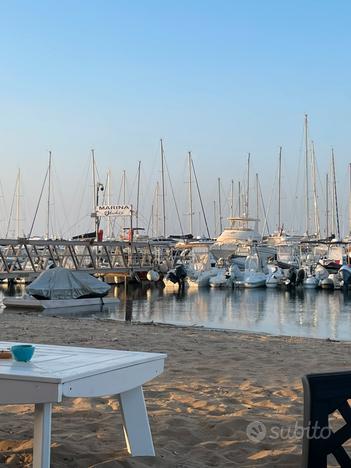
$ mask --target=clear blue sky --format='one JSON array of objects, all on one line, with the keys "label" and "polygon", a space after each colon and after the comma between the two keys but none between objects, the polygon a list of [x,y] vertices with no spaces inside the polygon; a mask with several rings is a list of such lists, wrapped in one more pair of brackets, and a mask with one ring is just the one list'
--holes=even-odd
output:
[{"label": "clear blue sky", "polygon": [[[349,1],[256,0],[118,1],[14,1],[0,3],[0,103],[0,149],[2,168],[0,176],[9,206],[17,167],[23,170],[23,198],[25,225],[30,224],[46,167],[47,150],[53,151],[56,174],[55,209],[61,218],[65,212],[72,218],[65,227],[87,213],[87,208],[78,214],[78,200],[87,181],[90,148],[95,148],[100,174],[111,168],[114,182],[113,193],[118,193],[122,170],[126,168],[131,188],[139,159],[143,165],[143,196],[144,218],[148,218],[155,179],[159,178],[158,155],[159,137],[164,138],[166,155],[177,195],[186,190],[185,158],[188,150],[192,150],[209,215],[212,219],[212,203],[216,196],[217,177],[221,177],[225,194],[229,191],[230,178],[244,178],[246,154],[252,152],[253,172],[259,172],[268,206],[276,170],[279,144],[283,146],[286,223],[291,223],[290,201],[296,193],[296,174],[300,157],[304,112],[309,114],[312,136],[315,142],[320,176],[323,181],[327,170],[331,145],[335,148],[341,204],[345,215],[347,195],[347,165],[350,160],[351,85],[350,38],[351,5]],[[187,212],[182,194],[179,201],[182,217]],[[169,224],[173,226],[173,215],[169,215]],[[37,230],[44,231],[43,225],[39,224]]]}]

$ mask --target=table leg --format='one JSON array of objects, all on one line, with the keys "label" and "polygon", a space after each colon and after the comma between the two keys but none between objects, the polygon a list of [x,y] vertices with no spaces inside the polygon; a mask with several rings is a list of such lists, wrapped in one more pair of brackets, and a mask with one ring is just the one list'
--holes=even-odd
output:
[{"label": "table leg", "polygon": [[145,404],[142,387],[140,386],[136,388],[120,394],[119,397],[123,421],[124,432],[128,451],[132,456],[153,456],[155,455],[148,417],[147,410]]},{"label": "table leg", "polygon": [[50,456],[51,434],[51,417],[52,403],[45,403],[43,404],[35,404],[34,427],[33,459],[33,468],[50,468]]}]

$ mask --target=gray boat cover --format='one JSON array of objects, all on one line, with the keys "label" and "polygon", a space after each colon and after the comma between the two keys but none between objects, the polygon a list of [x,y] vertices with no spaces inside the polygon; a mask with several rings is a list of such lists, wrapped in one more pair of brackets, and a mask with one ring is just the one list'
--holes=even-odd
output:
[{"label": "gray boat cover", "polygon": [[84,297],[104,297],[110,289],[109,285],[97,279],[88,273],[57,267],[43,271],[26,289],[27,293],[38,298],[55,299],[76,299]]}]

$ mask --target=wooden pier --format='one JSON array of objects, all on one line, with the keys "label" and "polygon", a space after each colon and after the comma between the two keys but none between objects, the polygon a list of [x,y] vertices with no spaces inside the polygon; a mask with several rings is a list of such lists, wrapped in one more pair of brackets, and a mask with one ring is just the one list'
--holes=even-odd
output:
[{"label": "wooden pier", "polygon": [[157,268],[161,261],[167,257],[171,258],[171,245],[164,241],[103,241],[99,242],[88,240],[39,240],[20,238],[18,239],[0,239],[0,280],[20,278],[30,281],[36,277],[43,271],[52,266],[58,266],[85,272],[101,276],[134,278],[138,279],[140,275],[145,274],[152,268]]}]

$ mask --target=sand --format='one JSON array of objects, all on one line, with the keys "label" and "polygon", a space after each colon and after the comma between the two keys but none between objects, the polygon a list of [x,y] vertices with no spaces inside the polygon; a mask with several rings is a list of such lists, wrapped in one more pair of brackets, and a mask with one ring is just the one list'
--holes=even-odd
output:
[{"label": "sand", "polygon": [[[106,468],[111,467],[257,467],[300,467],[301,443],[300,437],[268,437],[256,443],[249,440],[246,431],[248,424],[255,421],[262,421],[270,435],[275,427],[286,429],[302,422],[303,406],[301,376],[307,372],[350,368],[351,343],[342,343],[325,340],[294,338],[156,325],[130,324],[107,320],[69,319],[28,314],[0,314],[0,339],[144,351],[163,352],[168,354],[165,373],[145,386],[145,394],[157,456],[153,458],[142,457],[130,458],[125,447],[117,399],[113,397],[89,399],[68,399],[53,408],[52,447],[52,467]],[[31,466],[32,454],[33,406],[2,406],[0,417],[0,466]]]}]

